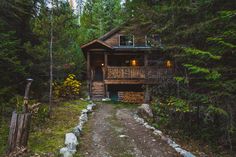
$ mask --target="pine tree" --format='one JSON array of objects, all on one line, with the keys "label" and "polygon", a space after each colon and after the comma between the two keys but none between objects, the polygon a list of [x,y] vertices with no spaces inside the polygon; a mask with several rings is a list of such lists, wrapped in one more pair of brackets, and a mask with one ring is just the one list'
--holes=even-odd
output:
[{"label": "pine tree", "polygon": [[80,40],[82,44],[97,38],[114,28],[119,27],[119,26],[122,22],[122,16],[121,18],[122,11],[121,7],[120,0],[96,0],[94,1],[88,0],[85,5],[83,15],[82,13],[81,22],[81,26],[80,31],[83,32],[81,37]]}]

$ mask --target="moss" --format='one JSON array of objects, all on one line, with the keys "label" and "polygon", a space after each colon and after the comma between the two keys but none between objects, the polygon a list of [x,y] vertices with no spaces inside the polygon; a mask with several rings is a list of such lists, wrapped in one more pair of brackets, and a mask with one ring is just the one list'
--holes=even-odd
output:
[{"label": "moss", "polygon": [[99,103],[102,104],[115,105],[113,106],[117,109],[127,108],[130,109],[136,109],[139,105],[138,104],[134,104],[122,102],[116,101],[109,101],[105,102],[97,102],[99,105]]},{"label": "moss", "polygon": [[71,132],[71,130],[75,127],[78,122],[78,118],[81,110],[85,108],[89,102],[78,100],[75,101],[65,102],[58,106],[54,108],[50,119],[48,119],[42,124],[36,128],[33,128],[30,134],[29,143],[29,149],[30,149],[32,153],[52,153],[57,154],[60,148],[64,147],[64,139],[65,133]]}]

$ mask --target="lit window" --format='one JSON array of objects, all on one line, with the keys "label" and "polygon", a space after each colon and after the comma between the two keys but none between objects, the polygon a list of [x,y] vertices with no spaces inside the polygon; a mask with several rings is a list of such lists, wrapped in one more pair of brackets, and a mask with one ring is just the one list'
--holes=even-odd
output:
[{"label": "lit window", "polygon": [[120,37],[120,46],[133,46],[134,44],[133,36],[131,35],[128,36],[122,35]]},{"label": "lit window", "polygon": [[171,60],[166,60],[166,62],[165,63],[167,68],[172,68],[173,64]]},{"label": "lit window", "polygon": [[132,66],[136,66],[137,64],[137,62],[134,58],[132,61],[131,59],[131,64]]}]

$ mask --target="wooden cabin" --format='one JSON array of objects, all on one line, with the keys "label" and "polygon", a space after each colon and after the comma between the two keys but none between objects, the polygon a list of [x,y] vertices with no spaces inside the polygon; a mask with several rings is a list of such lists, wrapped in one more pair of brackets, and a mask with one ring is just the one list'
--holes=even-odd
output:
[{"label": "wooden cabin", "polygon": [[173,69],[173,63],[170,57],[161,51],[161,40],[159,36],[154,34],[150,34],[148,35],[142,30],[134,32],[123,28],[116,28],[101,37],[86,44],[81,47],[87,62],[87,78],[90,97],[93,99],[111,98],[113,100],[117,100],[126,102],[141,103],[150,101],[150,95],[149,93],[151,86],[160,84],[162,82],[172,77]]}]

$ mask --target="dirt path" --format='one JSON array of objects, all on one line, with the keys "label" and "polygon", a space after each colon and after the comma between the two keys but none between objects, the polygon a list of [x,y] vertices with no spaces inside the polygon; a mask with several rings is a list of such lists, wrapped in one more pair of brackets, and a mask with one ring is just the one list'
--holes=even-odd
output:
[{"label": "dirt path", "polygon": [[98,105],[98,108],[95,113],[91,116],[84,134],[81,138],[81,141],[79,151],[81,156],[90,157],[174,157],[179,156],[175,151],[164,142],[160,139],[152,134],[151,131],[142,126],[135,121],[133,117],[133,112],[128,109],[118,109],[111,105]]}]

